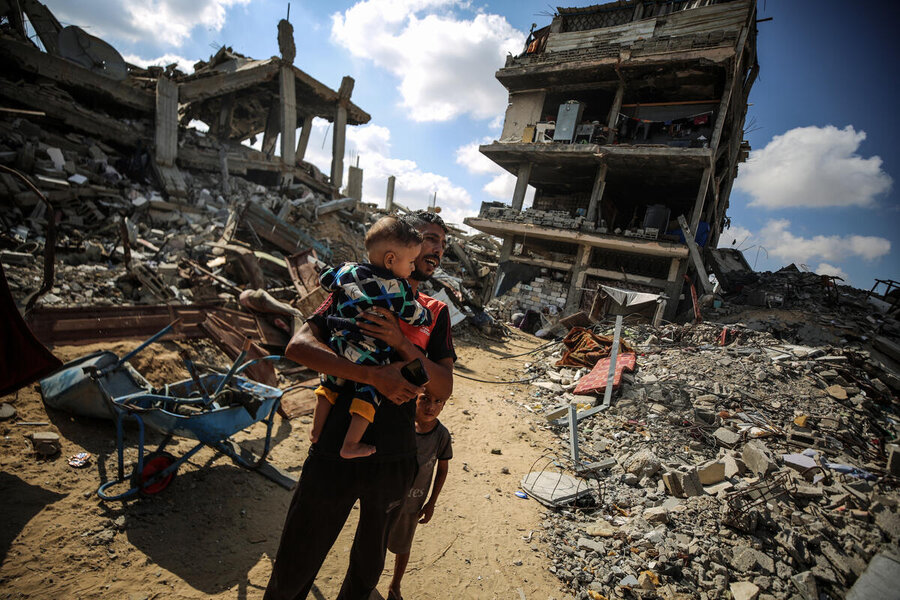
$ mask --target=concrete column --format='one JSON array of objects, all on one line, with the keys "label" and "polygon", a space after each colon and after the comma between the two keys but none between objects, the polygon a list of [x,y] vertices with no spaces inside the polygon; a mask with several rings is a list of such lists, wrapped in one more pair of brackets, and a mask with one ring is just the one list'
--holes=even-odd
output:
[{"label": "concrete column", "polygon": [[393,211],[394,193],[396,177],[392,175],[387,179],[387,186],[386,197],[385,210],[389,213]]},{"label": "concrete column", "polygon": [[279,72],[280,94],[280,123],[281,129],[280,148],[283,173],[282,179],[284,184],[290,184],[293,179],[293,168],[295,164],[296,140],[296,102],[295,79],[292,67],[288,65],[282,65]]},{"label": "concrete column", "polygon": [[336,110],[334,122],[331,172],[330,174],[332,187],[337,188],[341,187],[343,176],[343,161],[345,149],[345,143],[347,112],[345,107],[339,105]]},{"label": "concrete column", "polygon": [[155,154],[156,162],[162,166],[174,166],[177,155],[178,127],[178,85],[166,77],[157,78],[155,110]]},{"label": "concrete column", "polygon": [[215,130],[214,135],[223,141],[228,140],[230,136],[233,116],[234,94],[228,94],[222,101],[218,118],[215,124]]},{"label": "concrete column", "polygon": [[304,159],[308,144],[312,127],[312,116],[307,115],[304,118],[300,135],[298,139],[295,157],[296,164],[299,164]]},{"label": "concrete column", "polygon": [[516,184],[512,200],[512,208],[521,212],[529,180],[532,167],[530,161],[519,165],[517,176]]},{"label": "concrete column", "polygon": [[611,107],[607,122],[608,124],[606,143],[611,143],[615,140],[616,130],[616,124],[619,112],[620,112],[624,96],[624,82],[620,81],[617,88],[613,103]]},{"label": "concrete column", "polygon": [[690,228],[692,232],[696,233],[704,206],[712,170],[711,167],[706,167],[703,172],[699,189],[691,215]]},{"label": "concrete column", "polygon": [[665,320],[672,321],[676,317],[679,303],[679,299],[684,283],[683,277],[687,270],[687,259],[675,259],[672,260],[666,286],[664,292],[668,298],[664,316]]},{"label": "concrete column", "polygon": [[338,93],[339,97],[335,112],[333,135],[331,175],[331,183],[332,187],[339,189],[342,183],[343,175],[343,165],[347,119],[347,107],[354,84],[353,77],[344,76]]},{"label": "concrete column", "polygon": [[[512,208],[518,211],[522,210],[524,199],[526,193],[532,167],[531,162],[523,162],[519,166],[516,183],[512,200]],[[504,238],[499,260],[501,263],[509,260],[513,247],[513,237]]]},{"label": "concrete column", "polygon": [[598,221],[599,215],[599,208],[603,193],[605,189],[605,181],[608,168],[607,164],[602,164],[598,169],[591,195],[586,217],[587,222],[594,224]]},{"label": "concrete column", "polygon": [[513,237],[511,236],[503,239],[501,248],[499,260],[500,263],[507,262],[510,258],[513,247]]},{"label": "concrete column", "polygon": [[362,199],[363,175],[363,169],[351,165],[348,169],[348,181],[346,189],[347,193],[347,196],[356,200],[358,204]]},{"label": "concrete column", "polygon": [[582,289],[586,276],[585,272],[590,262],[591,248],[585,244],[578,247],[571,273],[571,279],[564,312],[569,313],[574,313],[576,308],[580,303],[583,293]]},{"label": "concrete column", "polygon": [[269,159],[273,156],[280,129],[280,102],[276,103],[273,102],[269,107],[261,150]]}]

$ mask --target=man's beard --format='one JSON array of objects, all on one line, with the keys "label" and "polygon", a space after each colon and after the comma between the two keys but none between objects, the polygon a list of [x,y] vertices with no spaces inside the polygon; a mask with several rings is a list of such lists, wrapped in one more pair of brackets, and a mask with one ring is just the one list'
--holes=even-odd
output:
[{"label": "man's beard", "polygon": [[419,282],[425,282],[430,280],[434,275],[427,275],[423,272],[416,268],[415,268],[411,274],[410,274],[409,278]]}]

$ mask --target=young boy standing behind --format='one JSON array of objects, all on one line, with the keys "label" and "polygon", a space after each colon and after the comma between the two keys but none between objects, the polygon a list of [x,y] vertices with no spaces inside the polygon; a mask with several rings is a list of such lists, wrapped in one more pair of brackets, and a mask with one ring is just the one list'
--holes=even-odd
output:
[{"label": "young boy standing behind", "polygon": [[[334,315],[327,317],[329,335],[328,345],[341,356],[357,364],[375,365],[386,364],[392,353],[391,347],[379,340],[361,333],[356,320],[368,318],[366,312],[374,307],[386,308],[414,327],[431,325],[432,317],[430,311],[417,301],[406,278],[412,273],[423,242],[423,236],[409,224],[391,215],[378,220],[366,233],[365,244],[370,263],[347,263],[325,270],[320,277],[322,287],[333,294]],[[349,384],[354,386],[354,397],[349,410],[352,416],[340,453],[343,458],[358,458],[371,455],[377,450],[374,446],[361,443],[361,439],[369,423],[373,422],[379,402],[378,394],[374,387],[323,375],[320,386],[315,392],[317,399],[310,439],[314,444],[318,439],[328,414],[340,391]]]},{"label": "young boy standing behind", "polygon": [[[400,584],[409,560],[411,547],[417,524],[427,524],[432,518],[437,500],[445,482],[452,453],[451,438],[448,429],[438,421],[438,417],[444,406],[445,400],[432,397],[426,393],[421,393],[417,399],[415,423],[419,471],[404,503],[399,510],[399,515],[389,533],[387,546],[390,551],[396,554],[394,572],[390,585],[387,600],[402,600]],[[432,475],[435,471],[435,463],[437,463],[436,474],[432,485]]]}]

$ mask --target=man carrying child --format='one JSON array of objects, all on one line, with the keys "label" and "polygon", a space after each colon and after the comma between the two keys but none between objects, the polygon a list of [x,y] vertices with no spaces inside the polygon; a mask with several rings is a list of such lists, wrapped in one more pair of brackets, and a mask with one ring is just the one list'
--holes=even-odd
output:
[{"label": "man carrying child", "polygon": [[[421,251],[423,236],[409,224],[393,216],[387,216],[378,220],[366,234],[365,243],[370,263],[344,263],[338,267],[325,270],[320,277],[321,286],[332,294],[332,304],[335,314],[327,316],[326,323],[330,334],[328,346],[341,356],[358,364],[379,365],[388,363],[392,350],[388,344],[361,331],[357,322],[365,320],[367,311],[377,307],[385,308],[411,326],[429,326],[432,322],[432,313],[416,300],[411,287],[405,280],[415,270],[415,261]],[[344,387],[351,385],[355,390],[349,411],[353,415],[340,452],[342,458],[358,458],[373,454],[377,450],[374,446],[362,443],[361,439],[369,423],[373,421],[380,401],[375,386],[345,380],[322,373],[320,386],[316,391],[317,400],[310,440],[316,442],[333,404]]]},{"label": "man carrying child", "polygon": [[[374,386],[381,398],[373,421],[365,430],[359,442],[375,447],[375,454],[347,460],[340,455],[351,420],[350,408],[357,388],[349,384],[338,392],[306,460],[288,512],[265,600],[298,600],[306,597],[324,560],[357,500],[360,504],[358,524],[339,600],[365,600],[378,582],[384,563],[388,532],[396,517],[417,472],[415,416],[417,404],[409,401],[426,391],[431,397],[447,399],[452,392],[452,368],[456,358],[450,332],[449,312],[445,304],[417,292],[419,284],[432,276],[443,255],[447,229],[435,213],[419,212],[402,217],[423,236],[422,246],[408,282],[418,302],[432,314],[432,324],[415,326],[399,320],[388,308],[374,307],[367,313],[373,316],[368,322],[356,321],[361,332],[391,346],[397,360],[383,365],[358,364],[336,353],[329,345],[328,316],[335,316],[334,295],[295,333],[286,351],[288,358],[317,371],[350,382]],[[412,384],[401,374],[402,366],[419,358],[430,379],[423,387]]]}]

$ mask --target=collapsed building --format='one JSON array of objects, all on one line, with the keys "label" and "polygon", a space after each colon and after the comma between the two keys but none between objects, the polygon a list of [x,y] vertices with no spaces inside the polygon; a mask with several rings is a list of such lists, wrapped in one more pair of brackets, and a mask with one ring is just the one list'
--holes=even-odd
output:
[{"label": "collapsed building", "polygon": [[[743,139],[748,96],[758,72],[756,49],[756,3],[752,0],[635,0],[577,8],[559,8],[551,24],[530,34],[523,54],[509,57],[495,76],[509,92],[509,102],[500,139],[479,148],[482,153],[517,178],[511,204],[483,203],[479,217],[466,219],[468,226],[503,239],[495,296],[538,277],[542,289],[549,279],[562,289],[552,300],[568,312],[590,309],[600,283],[664,295],[666,319],[674,318],[689,268],[705,291],[712,291],[699,252],[715,246],[728,220],[726,213],[738,164],[746,158],[750,147]],[[532,208],[522,210],[528,186],[535,188]]]},{"label": "collapsed building", "polygon": [[[308,315],[325,297],[316,277],[323,264],[364,260],[363,234],[369,224],[387,212],[408,210],[392,201],[394,177],[389,178],[387,211],[362,202],[362,169],[355,167],[344,168],[346,128],[367,123],[371,116],[350,100],[355,80],[344,76],[336,91],[294,66],[293,27],[283,19],[277,29],[280,56],[258,61],[224,46],[186,75],[174,65],[143,68],[127,63],[112,46],[73,25],[65,27],[37,0],[0,1],[0,56],[6,69],[0,75],[0,249],[0,274],[35,338],[45,344],[80,344],[143,337],[179,317],[183,325],[171,338],[229,340],[225,353],[239,351],[241,335],[276,352],[287,343],[291,324],[267,311],[274,306],[288,314]],[[477,305],[498,251],[493,239],[484,234],[470,236],[453,227],[447,261],[429,291],[446,290],[448,303]],[[316,116],[333,123],[331,172],[325,174],[304,159]],[[270,366],[265,381],[275,381]]]},{"label": "collapsed building", "polygon": [[[167,194],[184,198],[188,192],[177,167],[202,169],[245,176],[261,183],[300,181],[321,192],[334,193],[342,182],[346,126],[366,124],[371,116],[349,100],[355,80],[346,76],[335,91],[292,65],[296,54],[291,23],[283,20],[277,29],[281,56],[256,61],[222,46],[209,61],[196,63],[194,73],[186,76],[173,65],[143,69],[126,63],[114,48],[76,26],[63,27],[46,7],[35,0],[0,2],[0,14],[7,19],[0,42],[0,56],[8,71],[0,81],[0,97],[16,106],[41,113],[49,119],[114,146],[134,150],[148,148],[154,171]],[[332,166],[328,178],[303,160],[315,116],[334,123]],[[207,124],[210,136],[201,144],[186,144],[186,127],[194,120]],[[260,152],[239,143],[262,134],[263,138]],[[26,22],[35,30],[37,43],[27,33]],[[280,147],[279,157],[275,156],[276,142]]]}]

